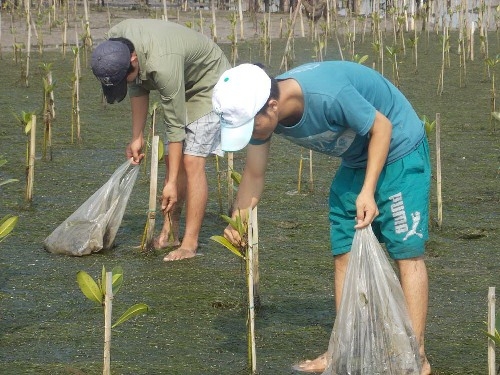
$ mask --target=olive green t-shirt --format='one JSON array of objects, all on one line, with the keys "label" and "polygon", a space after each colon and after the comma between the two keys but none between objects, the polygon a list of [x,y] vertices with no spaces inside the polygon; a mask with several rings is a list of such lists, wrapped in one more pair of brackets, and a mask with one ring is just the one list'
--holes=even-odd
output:
[{"label": "olive green t-shirt", "polygon": [[129,84],[128,92],[131,97],[144,95],[153,90],[158,90],[163,108],[168,140],[172,142],[179,142],[185,139],[185,125],[198,119],[212,111],[212,90],[222,73],[231,67],[220,47],[201,33],[176,23],[161,20],[145,19],[129,19],[119,23],[111,28],[108,33],[109,38],[123,37],[131,41],[134,45],[139,60],[139,76],[135,83]]}]

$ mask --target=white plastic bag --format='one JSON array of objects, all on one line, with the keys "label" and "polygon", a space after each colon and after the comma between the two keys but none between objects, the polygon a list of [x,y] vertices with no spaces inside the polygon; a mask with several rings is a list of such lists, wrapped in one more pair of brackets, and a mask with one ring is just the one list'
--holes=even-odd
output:
[{"label": "white plastic bag", "polygon": [[419,348],[408,315],[404,295],[399,281],[370,226],[356,231],[351,250],[339,309],[331,335],[327,357],[328,365],[323,375],[420,375]]},{"label": "white plastic bag", "polygon": [[132,161],[128,160],[119,167],[105,184],[99,189],[70,216],[53,231],[44,241],[45,248],[52,253],[77,256],[88,255],[95,252],[112,247],[116,234],[121,223],[126,206],[139,171],[139,166],[134,166],[129,170]]}]

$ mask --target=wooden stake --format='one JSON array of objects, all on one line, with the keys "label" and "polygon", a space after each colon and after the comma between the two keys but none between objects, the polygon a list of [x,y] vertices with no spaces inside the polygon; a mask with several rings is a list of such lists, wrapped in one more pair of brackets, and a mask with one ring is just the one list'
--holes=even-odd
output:
[{"label": "wooden stake", "polygon": [[[491,335],[495,335],[495,319],[496,321],[495,314],[495,287],[489,287],[488,294],[488,333]],[[495,343],[492,339],[488,338],[488,375],[496,375],[496,368],[495,347]]]},{"label": "wooden stake", "polygon": [[161,1],[163,2],[163,17],[165,21],[168,21],[168,17],[167,6],[166,0]]},{"label": "wooden stake", "polygon": [[33,197],[34,177],[35,154],[36,150],[36,115],[32,115],[31,118],[30,142],[29,153],[28,169],[27,176],[27,183],[26,198],[30,203]]},{"label": "wooden stake", "polygon": [[228,203],[229,211],[233,210],[232,209],[234,198],[234,188],[233,190],[234,183],[231,174],[234,169],[234,156],[233,152],[227,152],[228,159],[227,163],[228,163],[227,169],[228,197]]},{"label": "wooden stake", "polygon": [[283,57],[281,63],[280,67],[280,71],[284,70],[288,70],[288,60],[291,49],[291,42],[293,38],[294,34],[294,30],[296,18],[298,13],[300,13],[300,10],[302,5],[301,0],[297,0],[296,8],[293,14],[293,18],[290,27]]},{"label": "wooden stake", "polygon": [[436,113],[436,169],[437,191],[436,193],[437,197],[438,213],[437,222],[438,228],[441,228],[442,224],[443,217],[442,212],[442,198],[441,185],[442,181],[441,174],[441,160],[440,137],[440,126],[441,128],[440,119],[440,113]]},{"label": "wooden stake", "polygon": [[151,172],[150,181],[149,210],[148,213],[148,222],[146,234],[145,248],[143,248],[143,252],[146,249],[152,248],[154,236],[157,197],[158,162],[158,153],[159,135],[154,135],[152,141],[151,160],[150,174]]},{"label": "wooden stake", "polygon": [[240,40],[243,40],[244,38],[244,25],[243,16],[242,5],[241,0],[238,0],[238,9],[240,25]]},{"label": "wooden stake", "polygon": [[252,244],[253,266],[253,275],[254,305],[257,310],[261,306],[260,297],[259,284],[260,280],[259,263],[259,245],[258,220],[258,216],[257,205],[251,212],[250,219],[252,230]]},{"label": "wooden stake", "polygon": [[219,213],[222,214],[224,213],[223,209],[222,196],[221,173],[219,162],[219,156],[215,154],[216,169],[217,183],[218,199],[219,209]]},{"label": "wooden stake", "polygon": [[255,316],[254,293],[254,250],[253,217],[255,214],[251,207],[248,210],[249,215],[248,220],[248,245],[246,261],[247,267],[248,306],[249,321],[248,334],[249,361],[251,366],[251,375],[256,374],[256,358],[255,335]]},{"label": "wooden stake", "polygon": [[26,19],[28,31],[26,48],[27,48],[26,62],[25,77],[25,86],[28,87],[29,85],[29,73],[30,63],[31,41],[31,31],[30,12],[30,8],[29,1],[26,1]]},{"label": "wooden stake", "polygon": [[309,189],[311,192],[314,191],[314,187],[313,170],[313,163],[312,158],[313,154],[311,153],[314,151],[310,150],[309,151]]},{"label": "wooden stake", "polygon": [[105,289],[106,287],[104,306],[104,316],[105,320],[104,325],[104,356],[103,375],[110,375],[110,360],[111,338],[112,312],[112,299],[113,301],[112,282],[113,276],[112,272],[106,272],[106,282]]},{"label": "wooden stake", "polygon": [[298,179],[297,189],[297,193],[300,194],[301,190],[302,171],[303,167],[303,148],[301,148],[299,164]]},{"label": "wooden stake", "polygon": [[216,12],[215,7],[216,9],[216,4],[215,0],[211,0],[212,19],[212,28],[211,26],[212,34],[212,38],[214,42],[217,42],[217,36],[216,17]]}]

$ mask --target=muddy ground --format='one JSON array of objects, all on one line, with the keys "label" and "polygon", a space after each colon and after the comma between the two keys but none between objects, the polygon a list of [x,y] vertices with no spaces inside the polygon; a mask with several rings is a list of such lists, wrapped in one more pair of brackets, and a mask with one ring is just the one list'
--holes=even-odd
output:
[{"label": "muddy ground", "polygon": [[[0,171],[0,179],[17,178],[20,182],[0,187],[0,216],[13,213],[21,218],[12,235],[0,243],[0,374],[97,374],[102,372],[103,312],[84,297],[76,284],[76,273],[83,269],[97,279],[103,265],[108,269],[121,264],[126,282],[114,301],[114,319],[129,306],[140,301],[149,304],[150,312],[114,329],[111,354],[112,374],[219,374],[224,375],[247,374],[244,271],[238,258],[208,239],[226,226],[218,216],[227,209],[226,199],[220,209],[214,158],[208,161],[207,170],[210,186],[210,198],[201,235],[201,256],[186,261],[164,264],[162,252],[145,255],[137,251],[146,221],[149,185],[145,169],[136,183],[114,249],[78,259],[46,253],[41,242],[109,177],[122,162],[130,131],[128,102],[106,107],[100,102],[99,86],[84,63],[81,82],[81,103],[82,141],[71,143],[71,85],[73,54],[63,57],[59,49],[33,53],[29,88],[21,80],[22,65],[7,48],[7,16],[2,13],[2,68],[0,72],[0,151],[9,161]],[[409,97],[419,114],[433,118],[440,113],[443,172],[443,227],[437,228],[436,174],[433,181],[431,236],[426,253],[430,282],[430,296],[426,346],[435,375],[487,374],[487,342],[484,334],[489,286],[499,287],[500,275],[499,217],[500,147],[498,125],[490,121],[491,79],[480,56],[479,39],[476,43],[477,59],[467,62],[466,77],[461,79],[456,32],[451,34],[450,66],[446,68],[443,94],[437,95],[437,82],[441,67],[441,40],[437,34],[420,34],[417,67],[412,48],[400,56],[401,90]],[[313,153],[314,190],[310,191],[305,170],[301,194],[296,194],[300,148],[274,137],[266,190],[259,208],[261,293],[262,307],[256,318],[258,370],[263,375],[292,374],[291,364],[325,351],[335,316],[332,289],[333,271],[328,242],[327,193],[339,160]],[[42,128],[38,129],[34,197],[32,204],[24,202],[26,136],[13,115],[25,111],[41,112],[42,80],[37,64],[52,61],[55,82],[56,118],[53,131],[53,161],[42,158]],[[265,60],[258,38],[239,43],[239,62]],[[313,60],[316,55],[310,38],[297,38],[294,43],[295,65]],[[365,64],[381,69],[371,44],[371,36],[357,37],[354,53],[370,55]],[[340,59],[339,43],[345,59],[351,59],[346,38],[329,39],[324,59]],[[277,38],[272,41],[272,57],[268,64],[271,74],[278,73],[285,42]],[[489,52],[493,55],[500,51],[497,33],[489,34]],[[384,75],[393,80],[390,60],[384,61]],[[429,135],[434,164],[436,160],[435,134]],[[235,154],[236,168],[242,170],[243,153]],[[137,13],[113,14],[114,22]],[[91,24],[97,42],[98,24]],[[223,44],[224,51],[230,56],[230,46]]]}]

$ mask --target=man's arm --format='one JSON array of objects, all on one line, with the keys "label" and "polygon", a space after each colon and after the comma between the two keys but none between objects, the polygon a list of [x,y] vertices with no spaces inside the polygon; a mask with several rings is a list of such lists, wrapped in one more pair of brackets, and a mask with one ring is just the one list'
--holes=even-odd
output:
[{"label": "man's arm", "polygon": [[163,212],[170,212],[174,206],[178,199],[178,194],[177,187],[178,177],[179,171],[183,156],[183,142],[169,142],[168,147],[168,180],[163,189],[162,196],[162,202],[161,207]]},{"label": "man's arm", "polygon": [[368,149],[368,159],[364,183],[360,193],[356,199],[357,215],[355,228],[362,228],[368,226],[379,213],[378,208],[375,202],[374,196],[379,177],[387,159],[391,139],[392,129],[392,124],[384,115],[377,111],[375,115],[375,119],[372,127],[370,131],[370,137]]},{"label": "man's arm", "polygon": [[132,139],[127,147],[126,152],[127,158],[133,158],[133,163],[138,164],[144,156],[142,152],[144,144],[144,139],[143,135],[148,113],[149,99],[149,94],[146,95],[134,96],[130,98],[132,116]]},{"label": "man's arm", "polygon": [[[255,207],[260,200],[264,187],[264,183],[270,146],[270,141],[260,145],[253,145],[249,144],[247,147],[247,155],[244,170],[233,207],[233,217],[241,214],[245,215],[249,207]],[[241,240],[237,231],[229,225],[224,232],[225,237],[234,244],[238,244]]]}]

